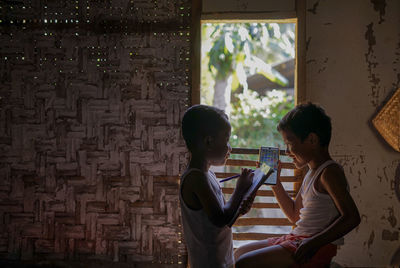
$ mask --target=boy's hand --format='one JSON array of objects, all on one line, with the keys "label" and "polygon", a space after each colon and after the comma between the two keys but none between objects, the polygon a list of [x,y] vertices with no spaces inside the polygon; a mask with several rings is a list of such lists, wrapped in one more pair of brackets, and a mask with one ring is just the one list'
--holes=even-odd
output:
[{"label": "boy's hand", "polygon": [[280,181],[280,177],[282,168],[281,162],[279,159],[278,161],[277,176],[277,181],[281,182]]},{"label": "boy's hand", "polygon": [[299,264],[303,263],[311,259],[317,251],[319,249],[313,244],[313,240],[310,238],[305,238],[307,239],[303,239],[300,245],[297,249],[295,253],[294,252],[294,257],[295,261]]},{"label": "boy's hand", "polygon": [[242,201],[242,202],[239,209],[239,214],[242,215],[246,214],[251,208],[254,201],[255,197],[257,193],[257,191],[250,196]]},{"label": "boy's hand", "polygon": [[242,172],[237,182],[236,187],[238,190],[244,192],[251,186],[254,174],[251,169],[244,168],[243,170],[242,168]]},{"label": "boy's hand", "polygon": [[276,187],[280,185],[280,187],[283,187],[280,179],[282,167],[281,162],[282,161],[278,160],[278,165],[276,173],[277,171],[277,181],[276,185],[271,185],[271,189],[273,190],[277,188]]}]

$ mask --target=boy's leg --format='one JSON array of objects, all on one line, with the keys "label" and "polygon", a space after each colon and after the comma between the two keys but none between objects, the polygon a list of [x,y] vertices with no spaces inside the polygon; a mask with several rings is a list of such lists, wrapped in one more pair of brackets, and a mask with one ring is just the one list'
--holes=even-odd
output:
[{"label": "boy's leg", "polygon": [[263,248],[268,247],[268,240],[262,240],[258,241],[246,244],[242,246],[241,246],[234,251],[234,254],[235,260],[239,260],[237,259],[242,255],[246,253],[254,250]]},{"label": "boy's leg", "polygon": [[274,267],[275,268],[286,268],[296,263],[292,257],[292,253],[288,250],[279,245],[275,245],[273,246],[266,247],[254,250],[243,254],[237,259],[235,267],[238,268],[248,267],[255,268],[259,267],[262,268]]}]

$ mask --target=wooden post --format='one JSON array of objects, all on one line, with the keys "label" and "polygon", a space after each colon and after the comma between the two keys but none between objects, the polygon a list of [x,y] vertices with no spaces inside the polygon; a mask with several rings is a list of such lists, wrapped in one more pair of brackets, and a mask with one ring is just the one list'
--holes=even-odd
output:
[{"label": "wooden post", "polygon": [[296,13],[297,21],[296,36],[297,40],[296,53],[296,66],[295,89],[295,103],[296,105],[303,102],[307,101],[306,94],[306,0],[296,0]]},{"label": "wooden post", "polygon": [[200,104],[200,81],[201,59],[201,23],[202,1],[200,0],[192,0],[191,15],[191,26],[190,31],[191,39],[190,37],[191,46],[190,57],[191,61],[190,68],[191,79],[190,92],[190,104],[192,105],[196,104]]}]

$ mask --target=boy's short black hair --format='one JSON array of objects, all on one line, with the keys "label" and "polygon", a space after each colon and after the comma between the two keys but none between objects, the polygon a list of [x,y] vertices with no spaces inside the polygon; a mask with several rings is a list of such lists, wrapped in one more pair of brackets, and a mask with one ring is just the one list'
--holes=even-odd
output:
[{"label": "boy's short black hair", "polygon": [[295,135],[303,141],[307,138],[310,133],[315,133],[319,137],[320,145],[323,146],[328,146],[330,142],[331,138],[331,133],[332,129],[330,117],[326,114],[323,108],[310,102],[298,105],[290,111],[282,118],[277,127],[278,131],[284,130],[288,130],[292,131]]},{"label": "boy's short black hair", "polygon": [[183,117],[182,122],[182,134],[188,148],[191,152],[193,150],[196,143],[199,139],[209,135],[210,136],[214,136],[221,130],[231,126],[227,116],[224,111],[215,107],[204,105],[195,105],[189,108],[188,108]]}]

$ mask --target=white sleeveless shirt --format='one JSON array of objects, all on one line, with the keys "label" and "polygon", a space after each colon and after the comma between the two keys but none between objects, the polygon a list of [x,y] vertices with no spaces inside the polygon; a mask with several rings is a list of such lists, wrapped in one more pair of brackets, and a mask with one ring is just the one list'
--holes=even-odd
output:
[{"label": "white sleeveless shirt", "polygon": [[[190,267],[193,268],[226,268],[234,266],[232,231],[228,226],[220,227],[215,226],[209,219],[203,209],[198,210],[194,210],[188,207],[185,203],[182,196],[182,186],[186,176],[193,170],[203,171],[196,169],[190,169],[182,175],[180,185],[180,192],[179,196],[181,209],[184,237],[188,251]],[[222,207],[224,206],[225,202],[221,189],[214,173],[210,171],[206,174],[210,185],[210,186]]]},{"label": "white sleeveless shirt", "polygon": [[[300,219],[296,222],[296,226],[292,233],[296,235],[312,236],[322,231],[326,228],[339,216],[339,212],[336,207],[330,195],[318,192],[315,187],[315,182],[322,172],[328,165],[335,164],[342,168],[339,164],[332,160],[329,160],[319,166],[315,173],[311,177],[311,170],[308,171],[304,179],[300,189],[300,192],[302,199],[303,208],[300,209]],[[331,243],[338,245],[343,243],[344,239],[341,238]]]}]

